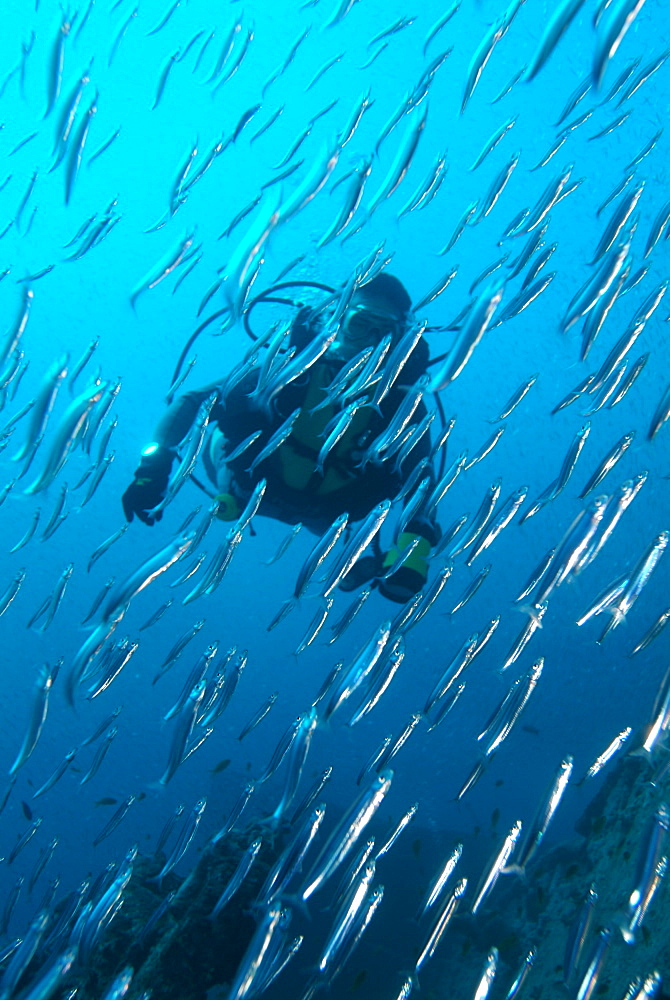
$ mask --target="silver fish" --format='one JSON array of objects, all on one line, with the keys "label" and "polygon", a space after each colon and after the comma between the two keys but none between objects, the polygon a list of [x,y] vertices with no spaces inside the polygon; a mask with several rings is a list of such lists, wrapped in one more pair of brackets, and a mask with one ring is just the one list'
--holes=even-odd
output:
[{"label": "silver fish", "polygon": [[610,743],[607,747],[595,760],[587,770],[582,781],[590,780],[598,774],[603,768],[622,747],[629,738],[633,729],[629,726],[620,732]]},{"label": "silver fish", "polygon": [[324,246],[342,233],[350,223],[361,202],[366,183],[372,170],[372,162],[370,157],[361,163],[354,171],[352,180],[346,195],[345,200],[340,211],[329,228],[318,242],[318,246]]},{"label": "silver fish", "polygon": [[631,573],[628,585],[616,602],[610,608],[611,616],[598,642],[602,643],[608,634],[624,620],[643,589],[649,581],[651,575],[668,546],[670,539],[670,531],[662,531],[656,536]]},{"label": "silver fish", "polygon": [[609,497],[599,497],[587,508],[579,513],[566,532],[552,560],[551,571],[547,573],[534,600],[534,606],[538,607],[546,601],[555,589],[578,572],[589,553],[592,540],[604,516]]},{"label": "silver fish", "polygon": [[[667,60],[669,53],[666,49],[661,55],[644,66],[637,75],[630,83],[621,96],[618,102],[618,106],[620,106],[634,95],[644,83],[662,67]],[[652,141],[651,149],[655,145],[655,141]],[[640,61],[637,60],[635,66]]]},{"label": "silver fish", "polygon": [[214,920],[238,891],[256,859],[262,845],[262,838],[256,838],[247,848],[209,915],[209,920]]},{"label": "silver fish", "polygon": [[475,656],[478,644],[479,634],[475,632],[463,644],[443,672],[429,695],[424,707],[424,714],[428,714],[438,702],[449,690]]},{"label": "silver fish", "polygon": [[647,439],[652,441],[670,416],[670,383],[661,396],[661,398],[652,418],[647,434]]},{"label": "silver fish", "polygon": [[596,263],[613,245],[636,207],[645,187],[645,183],[643,180],[635,189],[622,203],[613,214],[596,248],[591,264]]},{"label": "silver fish", "polygon": [[26,574],[25,569],[20,569],[0,597],[0,616],[2,616],[7,610],[17,595],[25,579]]},{"label": "silver fish", "polygon": [[532,946],[524,958],[520,969],[506,995],[505,1000],[514,1000],[520,993],[530,972],[535,960],[536,954],[536,949]]},{"label": "silver fish", "polygon": [[599,88],[610,60],[616,53],[626,33],[644,4],[645,0],[620,0],[612,7],[610,17],[604,18],[599,26],[592,69],[592,78],[595,86]]},{"label": "silver fish", "polygon": [[189,695],[186,703],[179,714],[173,736],[166,768],[159,780],[161,785],[166,785],[174,775],[182,762],[186,751],[188,740],[196,723],[197,718],[205,693],[206,685],[205,680],[201,679],[194,686]]},{"label": "silver fish", "polygon": [[658,618],[632,650],[628,656],[632,656],[646,648],[663,631],[670,620],[670,608],[667,608]]},{"label": "silver fish", "polygon": [[562,0],[549,19],[537,51],[526,73],[527,80],[533,79],[546,63],[558,43],[583,4],[584,0]]},{"label": "silver fish", "polygon": [[146,560],[122,582],[116,585],[110,594],[104,608],[102,615],[102,625],[108,625],[117,621],[125,614],[132,599],[161,574],[169,568],[189,550],[195,535],[191,532],[172,541]]},{"label": "silver fish", "polygon": [[516,167],[520,156],[520,152],[515,152],[507,163],[495,177],[486,194],[479,204],[478,213],[472,224],[477,224],[487,217],[495,206],[500,198]]},{"label": "silver fish", "polygon": [[347,547],[335,564],[325,583],[322,593],[322,597],[328,597],[357,561],[360,556],[380,530],[390,510],[391,504],[390,500],[384,500],[374,508],[361,524],[352,537]]},{"label": "silver fish", "polygon": [[474,171],[493,150],[507,133],[516,123],[518,116],[514,116],[506,121],[504,124],[497,129],[486,143],[473,163],[469,170]]},{"label": "silver fish", "polygon": [[427,116],[427,108],[410,127],[380,187],[366,207],[367,213],[369,217],[382,202],[392,194],[403,180],[410,166],[420,139],[426,126]]},{"label": "silver fish", "polygon": [[527,866],[534,856],[544,838],[547,829],[554,816],[564,794],[573,771],[573,756],[567,756],[561,763],[553,781],[539,807],[538,811],[519,848],[519,853],[514,865],[508,867],[508,871],[513,871],[520,874],[524,873]]},{"label": "silver fish", "polygon": [[486,740],[486,745],[483,753],[486,760],[496,751],[512,730],[539,680],[543,671],[544,657],[540,657],[533,665],[526,675],[518,678],[514,681],[509,690],[496,709],[482,732],[478,735],[477,740]]},{"label": "silver fish", "polygon": [[275,828],[279,823],[295,797],[311,743],[312,738],[318,722],[317,710],[313,706],[302,714],[293,739],[287,755],[287,772],[284,788],[279,801],[269,818],[270,825]]},{"label": "silver fish", "polygon": [[46,664],[39,669],[35,687],[34,701],[30,719],[19,751],[16,758],[10,768],[9,775],[13,776],[31,755],[38,741],[47,715],[50,692],[58,672],[58,665],[53,668]]},{"label": "silver fish", "polygon": [[86,390],[75,398],[62,417],[42,472],[34,482],[25,490],[25,494],[34,494],[47,488],[55,479],[65,464],[74,446],[81,438],[93,407],[102,397],[108,383],[103,382]]},{"label": "silver fish", "polygon": [[566,944],[566,949],[563,964],[563,981],[569,989],[579,965],[584,946],[593,922],[598,895],[595,884],[592,884],[589,889],[573,922]]},{"label": "silver fish", "polygon": [[522,820],[517,820],[508,833],[499,851],[483,874],[475,894],[475,898],[470,908],[470,912],[474,916],[493,889],[498,878],[502,871],[506,866],[510,856],[514,850],[522,829]]},{"label": "silver fish", "polygon": [[454,0],[447,9],[445,13],[441,15],[428,32],[425,38],[423,48],[423,55],[425,56],[428,47],[433,38],[440,32],[458,11],[461,5],[461,0]]},{"label": "silver fish", "polygon": [[506,10],[499,16],[485,35],[473,56],[469,65],[461,105],[461,115],[464,111],[481,77],[482,73],[492,54],[495,47],[509,29],[524,0],[511,0]]},{"label": "silver fish", "polygon": [[465,230],[466,226],[472,223],[472,219],[479,206],[479,199],[469,205],[459,220],[450,239],[443,249],[437,253],[441,256],[450,251],[461,236]]},{"label": "silver fish", "polygon": [[435,920],[417,960],[415,967],[415,978],[428,959],[433,956],[448,926],[458,909],[461,900],[467,888],[468,878],[462,878],[456,885]]},{"label": "silver fish", "polygon": [[592,474],[579,495],[579,499],[583,499],[596,488],[632,444],[635,437],[635,432],[633,431],[626,434],[616,443],[599,464]]},{"label": "silver fish", "polygon": [[487,286],[474,302],[471,314],[458,335],[444,363],[433,376],[429,384],[429,392],[439,392],[460,375],[486,331],[502,299],[504,288],[504,282],[498,281]]},{"label": "silver fish", "polygon": [[370,783],[354,801],[334,829],[313,865],[300,894],[305,901],[324,884],[341,864],[355,845],[382,802],[390,787],[393,777],[393,771],[388,770],[375,775]]},{"label": "silver fish", "polygon": [[380,625],[354,658],[349,668],[338,678],[338,682],[331,695],[324,717],[328,720],[341,704],[355,693],[374,669],[383,652],[391,634],[391,622],[387,620]]}]

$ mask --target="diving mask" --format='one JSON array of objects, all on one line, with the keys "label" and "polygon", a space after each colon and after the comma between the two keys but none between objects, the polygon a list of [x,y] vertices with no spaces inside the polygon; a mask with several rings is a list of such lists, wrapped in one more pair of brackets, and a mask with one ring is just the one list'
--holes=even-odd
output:
[{"label": "diving mask", "polygon": [[397,314],[374,308],[364,303],[357,303],[348,309],[342,321],[337,335],[330,348],[330,354],[340,359],[348,360],[367,347],[376,345],[387,335],[394,335],[400,331],[402,323]]}]

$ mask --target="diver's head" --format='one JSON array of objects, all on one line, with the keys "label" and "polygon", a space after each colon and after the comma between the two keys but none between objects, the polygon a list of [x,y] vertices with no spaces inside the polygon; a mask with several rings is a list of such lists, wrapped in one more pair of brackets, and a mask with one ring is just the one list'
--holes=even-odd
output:
[{"label": "diver's head", "polygon": [[330,349],[330,355],[342,361],[349,360],[368,347],[374,347],[386,336],[390,334],[395,339],[404,333],[408,314],[411,308],[411,300],[407,291],[400,281],[392,275],[382,272],[368,282],[357,289],[342,320],[338,334]]}]

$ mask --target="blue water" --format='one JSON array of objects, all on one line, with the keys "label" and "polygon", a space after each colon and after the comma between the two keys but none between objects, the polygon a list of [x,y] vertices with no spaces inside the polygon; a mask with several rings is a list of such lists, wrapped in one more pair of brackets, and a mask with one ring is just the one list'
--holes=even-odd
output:
[{"label": "blue water", "polygon": [[[489,483],[502,476],[503,496],[525,484],[531,500],[552,481],[584,416],[581,401],[551,417],[551,408],[601,362],[645,298],[669,275],[668,243],[663,239],[649,257],[646,277],[615,305],[586,363],[579,361],[580,323],[563,335],[558,328],[567,304],[592,271],[588,265],[611,210],[595,213],[634,157],[664,123],[670,92],[666,65],[625,105],[633,114],[609,136],[589,139],[622,110],[599,102],[631,59],[649,62],[667,46],[667,3],[646,3],[613,59],[599,94],[589,93],[569,120],[591,105],[595,110],[545,168],[530,172],[557,137],[556,121],[573,89],[590,73],[595,45],[592,4],[585,5],[536,80],[518,83],[498,104],[491,101],[534,53],[553,4],[529,0],[493,52],[464,114],[459,111],[469,63],[502,4],[467,1],[422,56],[424,37],[445,7],[362,1],[330,27],[336,4],[182,2],[163,28],[148,36],[169,8],[155,0],[142,0],[109,65],[112,42],[134,5],[95,2],[82,32],[83,2],[64,45],[62,84],[55,110],[45,117],[53,51],[62,19],[59,4],[13,0],[5,5],[0,57],[0,181],[0,232],[15,216],[34,173],[38,176],[20,217],[0,240],[0,309],[8,331],[21,304],[25,277],[55,266],[31,285],[35,297],[20,347],[30,364],[15,396],[3,393],[2,426],[35,395],[49,366],[66,351],[72,367],[94,337],[100,343],[77,389],[96,371],[123,384],[114,406],[113,462],[88,506],[72,490],[91,460],[78,448],[48,492],[24,495],[30,476],[17,482],[1,509],[0,589],[25,567],[25,583],[1,621],[0,764],[8,771],[25,732],[38,665],[64,659],[40,742],[22,769],[0,820],[0,853],[7,855],[27,825],[22,800],[43,820],[38,833],[12,866],[0,865],[0,898],[6,898],[19,875],[29,876],[41,848],[58,835],[58,850],[30,897],[23,891],[9,924],[9,937],[22,936],[54,876],[62,895],[136,845],[147,854],[175,805],[208,798],[196,842],[176,871],[185,876],[249,780],[260,772],[289,722],[308,707],[336,660],[349,661],[380,623],[398,610],[375,592],[347,636],[331,648],[319,640],[297,658],[295,650],[317,606],[309,597],[276,631],[265,631],[315,540],[303,531],[279,563],[265,566],[288,528],[259,514],[216,594],[182,608],[178,600],[157,626],[140,634],[137,629],[169,595],[174,569],[135,598],[117,634],[140,640],[139,650],[107,692],[90,702],[79,693],[74,711],[65,703],[63,677],[87,633],[78,623],[109,576],[121,580],[172,538],[188,512],[209,500],[188,483],[153,529],[136,522],[88,574],[89,554],[124,523],[120,498],[161,414],[179,352],[198,323],[198,307],[254,218],[245,219],[229,238],[218,238],[237,213],[255,197],[309,120],[335,99],[296,154],[305,164],[280,189],[286,199],[333,140],[368,87],[374,101],[323,191],[269,240],[255,290],[268,286],[288,261],[305,256],[289,277],[341,284],[382,239],[396,273],[417,302],[456,263],[460,271],[446,292],[422,311],[432,326],[448,325],[468,300],[470,283],[505,251],[516,257],[525,238],[499,243],[508,224],[570,162],[583,184],[551,211],[554,282],[523,314],[487,332],[460,377],[440,394],[446,413],[458,417],[449,444],[449,461],[465,448],[475,454],[511,393],[536,371],[539,380],[512,415],[494,452],[458,480],[439,510],[443,526],[477,507]],[[650,442],[646,432],[668,380],[668,298],[664,298],[630,353],[651,353],[641,376],[621,404],[593,415],[590,437],[565,493],[521,527],[513,522],[470,570],[462,560],[433,608],[407,639],[406,659],[380,705],[353,730],[338,715],[314,737],[301,788],[331,764],[327,825],[352,801],[360,768],[384,735],[400,732],[463,640],[499,613],[502,623],[468,678],[465,693],[445,724],[430,734],[422,723],[396,758],[393,786],[373,824],[379,842],[415,801],[420,807],[410,827],[377,869],[386,890],[383,905],[331,995],[345,995],[357,970],[377,968],[361,989],[366,996],[393,996],[425,933],[406,920],[439,863],[459,839],[464,842],[463,871],[476,881],[490,852],[518,817],[528,822],[562,758],[572,753],[578,777],[623,727],[643,730],[668,662],[668,632],[632,660],[627,654],[668,604],[670,560],[664,557],[628,618],[601,646],[602,616],[580,628],[573,623],[602,589],[632,568],[657,533],[670,527],[668,425]],[[511,604],[533,568],[585,505],[576,496],[602,457],[624,433],[635,430],[635,441],[598,491],[614,493],[623,481],[648,469],[648,480],[597,561],[552,596],[544,624],[514,668],[501,676],[497,669],[527,617]],[[352,238],[316,245],[342,204],[333,183],[372,150],[384,126],[434,55],[454,46],[429,89],[427,125],[405,181]],[[172,729],[163,720],[197,654],[212,641],[248,650],[248,663],[233,700],[211,737],[160,790]],[[476,735],[512,682],[543,654],[546,667],[521,721],[476,786],[458,804],[453,799],[477,759]],[[64,202],[66,161],[50,173],[55,127],[69,93],[88,66],[90,76],[75,119],[75,130],[97,93],[97,105],[69,202]],[[636,271],[653,220],[668,196],[668,130],[635,171],[646,182],[632,254]],[[95,748],[87,747],[61,782],[33,804],[31,797],[61,760],[119,704],[119,734],[95,779],[79,787]],[[203,332],[187,388],[218,378],[243,356],[250,343],[239,324],[219,338]],[[263,107],[160,228],[179,169],[196,143],[195,168],[220,136],[229,136],[245,110]],[[515,150],[520,160],[494,210],[444,257],[438,256],[468,204],[484,194]],[[131,290],[192,232],[202,259],[173,295],[180,268],[130,305]],[[235,19],[255,34],[238,72],[215,91],[207,78]],[[66,260],[65,244],[114,198],[120,221],[106,239],[79,260]],[[543,850],[573,835],[571,830],[602,778],[568,790]],[[327,928],[316,921],[290,971],[272,987],[272,996],[297,996]],[[397,219],[401,208],[441,153],[447,155],[448,177],[429,207]],[[70,561],[75,569],[53,624],[42,634],[25,626]],[[202,616],[207,623],[174,668],[154,687],[150,680],[176,638]],[[381,183],[408,125],[403,119],[375,157],[363,205]],[[143,792],[113,836],[91,846],[113,809],[94,805],[102,797],[122,798]],[[416,17],[366,70],[370,38],[404,16]],[[255,794],[249,820],[269,814],[282,791],[281,771]],[[46,543],[39,538],[65,481],[70,485],[66,521]],[[476,172],[467,170],[496,127],[515,114],[518,121]],[[452,619],[445,614],[486,562],[492,571],[474,599]],[[236,737],[247,720],[274,690],[280,694],[270,716],[240,745]],[[26,432],[23,420],[0,457],[0,487],[18,474],[12,457]],[[30,475],[41,469],[47,445],[70,399],[65,382]],[[174,61],[158,107],[152,109],[165,62],[202,30],[183,62]],[[260,97],[263,86],[307,26],[309,33],[289,68]],[[26,547],[9,555],[38,508],[42,509],[39,531]],[[448,349],[454,333],[429,334],[433,356]],[[439,991],[439,955],[425,973],[426,988]],[[281,104],[285,111],[253,145],[250,138]],[[310,90],[308,84],[325,62],[342,56]],[[261,329],[278,314],[257,309],[253,322]],[[23,74],[11,73],[35,34]],[[118,129],[118,138],[89,165],[90,156]],[[210,32],[215,35],[196,72],[196,57]],[[207,539],[210,554],[223,535],[217,524]],[[219,290],[202,315],[226,304]],[[463,976],[475,983],[478,966],[464,963]],[[230,758],[229,768],[212,774],[217,761]],[[338,594],[334,616],[349,600]]]}]

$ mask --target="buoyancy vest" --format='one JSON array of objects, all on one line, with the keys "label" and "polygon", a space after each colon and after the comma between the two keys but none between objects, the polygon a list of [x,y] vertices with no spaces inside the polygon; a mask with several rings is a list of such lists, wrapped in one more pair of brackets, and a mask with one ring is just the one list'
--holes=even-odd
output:
[{"label": "buoyancy vest", "polygon": [[336,406],[331,404],[315,410],[316,406],[323,402],[326,390],[332,380],[334,370],[328,363],[314,365],[313,373],[306,390],[302,408],[289,437],[277,450],[275,467],[284,485],[293,490],[304,491],[319,496],[334,492],[348,485],[360,475],[351,453],[364,431],[368,429],[374,416],[374,411],[364,407],[356,411],[345,433],[326,458],[323,476],[316,468],[318,456],[325,439],[324,430],[337,411]]}]

